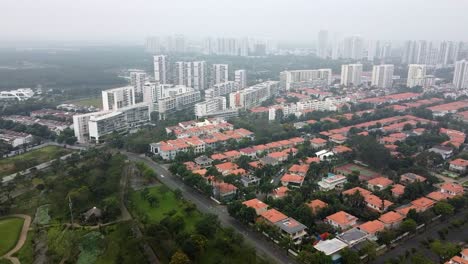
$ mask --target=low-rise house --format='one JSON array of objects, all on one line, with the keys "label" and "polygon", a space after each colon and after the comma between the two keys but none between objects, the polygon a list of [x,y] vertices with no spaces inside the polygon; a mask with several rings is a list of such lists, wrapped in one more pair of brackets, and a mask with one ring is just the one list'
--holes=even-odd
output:
[{"label": "low-rise house", "polygon": [[339,155],[337,154],[349,153],[347,152],[352,152],[352,149],[343,145],[337,145],[339,146],[335,146],[332,150],[333,153]]},{"label": "low-rise house", "polygon": [[457,256],[459,255],[453,257],[444,264],[468,264],[468,248],[464,248],[460,253],[461,256]]},{"label": "low-rise house", "polygon": [[342,256],[339,256],[339,252],[344,249],[348,247],[348,245],[342,241],[336,238],[332,238],[334,239],[326,240],[321,240],[313,247],[317,250],[324,253],[325,255],[329,256],[333,259],[338,259]]},{"label": "low-rise house", "polygon": [[356,225],[358,218],[354,216],[343,211],[340,211],[336,213],[326,217],[325,222],[326,222],[336,228],[338,228],[342,230],[346,230]]},{"label": "low-rise house", "polygon": [[448,159],[449,158],[453,155],[453,150],[451,147],[445,146],[435,146],[431,148],[428,151],[438,154],[440,154],[444,160]]},{"label": "low-rise house", "polygon": [[322,161],[329,159],[334,156],[334,153],[328,150],[322,150],[315,153],[315,155]]},{"label": "low-rise house", "polygon": [[358,228],[368,234],[369,238],[374,241],[377,240],[377,233],[383,231],[385,228],[385,224],[378,220],[372,220],[374,221],[369,221],[365,223],[360,225]]},{"label": "low-rise house", "polygon": [[240,154],[246,156],[250,157],[251,158],[256,158],[257,152],[254,148],[248,147],[249,148],[244,148],[239,150]]},{"label": "low-rise house", "polygon": [[262,214],[267,211],[268,207],[268,205],[256,198],[246,201],[244,201],[243,204],[248,207],[255,209],[256,213],[258,216]]},{"label": "low-rise house", "polygon": [[278,222],[284,220],[288,218],[287,216],[275,209],[269,209],[261,214],[259,219],[262,221],[264,221],[269,224],[273,225]]},{"label": "low-rise house", "polygon": [[224,163],[223,163],[215,165],[216,169],[224,176],[231,174],[232,171],[237,169],[239,168],[238,165],[231,162],[226,162]]},{"label": "low-rise house", "polygon": [[195,163],[199,166],[202,167],[208,167],[212,165],[213,160],[204,155],[203,155],[194,159]]},{"label": "low-rise house", "polygon": [[400,182],[403,184],[407,184],[417,182],[425,182],[426,180],[426,178],[422,176],[418,175],[414,173],[405,173],[400,176]]},{"label": "low-rise house", "polygon": [[332,134],[334,135],[330,135],[329,138],[330,141],[335,143],[337,144],[341,144],[345,143],[347,139],[344,135],[340,134]]},{"label": "low-rise house", "polygon": [[323,209],[327,207],[328,205],[328,204],[318,199],[315,199],[308,203],[307,205],[311,210],[313,214],[314,214]]},{"label": "low-rise house", "polygon": [[417,210],[416,206],[414,206],[414,205],[410,203],[411,204],[404,205],[394,210],[397,212],[401,215],[405,217],[406,217],[410,210],[415,209],[413,210]]},{"label": "low-rise house", "polygon": [[397,198],[404,194],[405,188],[406,187],[400,184],[396,184],[394,185],[393,185],[391,190],[392,194],[392,196]]},{"label": "low-rise house", "polygon": [[466,172],[468,164],[468,160],[463,159],[459,158],[454,160],[453,160],[449,162],[449,170],[454,171],[459,173],[463,173]]},{"label": "low-rise house", "polygon": [[365,204],[366,202],[367,207],[380,213],[385,212],[388,208],[389,206],[393,205],[393,203],[387,200],[382,199],[375,195],[372,194],[364,196]]},{"label": "low-rise house", "polygon": [[269,156],[265,156],[265,157],[260,158],[260,163],[263,165],[270,165],[274,166],[280,164],[280,161],[277,159]]},{"label": "low-rise house", "polygon": [[311,146],[311,147],[316,149],[321,148],[326,146],[327,142],[325,139],[319,138],[314,138],[310,140]]},{"label": "low-rise house", "polygon": [[332,190],[336,188],[342,188],[343,184],[347,182],[347,178],[345,176],[341,175],[337,175],[330,173],[328,173],[328,176],[323,178],[318,183],[320,190],[327,191]]},{"label": "low-rise house", "polygon": [[288,187],[284,186],[282,186],[275,189],[274,189],[270,195],[272,197],[275,199],[280,199],[285,197],[289,191]]},{"label": "low-rise house", "polygon": [[281,182],[283,186],[288,186],[292,187],[297,188],[301,187],[304,181],[305,177],[300,175],[294,174],[289,174],[287,173],[283,175],[281,179]]},{"label": "low-rise house", "polygon": [[275,227],[276,226],[281,230],[281,234],[284,236],[288,237],[296,244],[300,244],[302,241],[303,237],[307,235],[306,228],[306,226],[296,220],[292,218],[286,218],[275,223]]},{"label": "low-rise house", "polygon": [[390,179],[383,177],[378,177],[368,181],[368,188],[375,191],[379,191],[385,189],[393,184],[393,180],[392,182]]},{"label": "low-rise house", "polygon": [[349,189],[342,192],[343,195],[352,195],[356,193],[356,192],[360,193],[360,195],[364,197],[365,196],[372,194],[373,193],[369,191],[360,187],[355,187],[350,189]]},{"label": "low-rise house", "polygon": [[306,176],[307,172],[309,168],[310,167],[306,164],[302,165],[295,164],[291,166],[288,171],[291,173],[303,176]]},{"label": "low-rise house", "polygon": [[337,235],[337,238],[344,242],[349,246],[352,246],[357,244],[367,239],[370,235],[356,227],[351,229],[341,233],[342,234]]},{"label": "low-rise house", "polygon": [[246,187],[255,186],[259,184],[260,180],[261,179],[252,175],[244,175],[242,176],[241,176],[240,180],[243,186]]},{"label": "low-rise house", "polygon": [[241,156],[241,153],[240,152],[235,150],[230,150],[232,151],[228,151],[223,153],[227,160],[232,161],[236,160],[237,159]]},{"label": "low-rise house", "polygon": [[453,183],[448,183],[448,182],[441,185],[440,190],[440,192],[447,194],[451,196],[463,195],[464,191],[463,186]]},{"label": "low-rise house", "polygon": [[404,215],[401,214],[393,211],[390,211],[386,213],[380,216],[380,217],[378,220],[384,224],[384,227],[390,229],[399,227],[399,226],[404,219],[407,213]]},{"label": "low-rise house", "polygon": [[422,197],[412,201],[411,203],[415,208],[417,212],[423,212],[431,208],[435,205],[435,201],[432,200],[425,197]]},{"label": "low-rise house", "polygon": [[305,163],[308,164],[316,163],[320,163],[320,158],[318,157],[309,157],[305,159]]},{"label": "low-rise house", "polygon": [[451,196],[445,193],[443,193],[439,191],[435,191],[426,195],[426,197],[431,199],[435,201],[440,201],[445,200],[451,197]]},{"label": "low-rise house", "polygon": [[227,158],[224,154],[220,153],[216,153],[212,155],[211,154],[211,159],[213,160],[222,161],[226,161],[227,159]]},{"label": "low-rise house", "polygon": [[280,151],[278,152],[273,152],[268,154],[267,156],[271,158],[276,160],[279,164],[279,162],[283,162],[287,160],[289,155],[289,154],[284,151]]},{"label": "low-rise house", "polygon": [[25,133],[21,132],[18,132],[10,130],[0,130],[0,140],[2,140],[9,144],[14,148],[31,143],[33,140],[33,136],[30,134]]},{"label": "low-rise house", "polygon": [[231,184],[223,182],[213,182],[213,194],[214,198],[219,200],[220,201],[227,201],[231,200],[236,196],[237,192],[237,187]]}]

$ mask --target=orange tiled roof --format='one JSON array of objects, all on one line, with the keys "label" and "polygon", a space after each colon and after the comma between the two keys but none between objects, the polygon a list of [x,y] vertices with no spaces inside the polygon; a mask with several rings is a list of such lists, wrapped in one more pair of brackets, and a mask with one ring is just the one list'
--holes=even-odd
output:
[{"label": "orange tiled roof", "polygon": [[278,222],[287,218],[287,216],[280,212],[275,209],[270,209],[260,215],[263,217],[263,218],[272,223],[274,223]]},{"label": "orange tiled roof", "polygon": [[316,200],[313,200],[307,204],[313,211],[324,208],[328,206],[328,204],[318,199],[314,199]]},{"label": "orange tiled roof", "polygon": [[457,166],[463,167],[467,167],[468,165],[468,160],[463,159],[459,158],[451,161],[450,160],[450,164]]},{"label": "orange tiled roof", "polygon": [[422,197],[412,201],[411,204],[418,208],[428,208],[434,205],[435,203],[434,201],[425,197]]},{"label": "orange tiled roof", "polygon": [[394,194],[398,195],[399,196],[403,194],[404,194],[405,186],[404,186],[400,184],[395,184],[392,188],[391,192]]},{"label": "orange tiled roof", "polygon": [[243,202],[243,204],[247,206],[252,208],[257,209],[267,208],[269,206],[260,200],[256,198],[253,199],[249,200]]},{"label": "orange tiled roof", "polygon": [[284,174],[281,179],[282,182],[290,182],[299,183],[303,182],[305,177],[299,175],[293,174]]},{"label": "orange tiled roof", "polygon": [[[375,207],[383,209],[388,207],[392,205],[393,203],[387,200],[383,200],[377,196],[373,194],[369,194],[369,195],[364,196],[365,202],[369,204],[374,205]],[[380,208],[382,207],[382,203],[383,201],[384,208]]]},{"label": "orange tiled roof", "polygon": [[375,186],[377,186],[378,185],[383,187],[384,188],[391,185],[394,182],[389,179],[384,177],[378,177],[373,179],[372,179],[368,181],[368,184]]},{"label": "orange tiled roof", "polygon": [[287,195],[287,192],[290,190],[286,187],[284,186],[280,186],[282,187],[279,187],[273,190],[272,194],[279,198],[281,198]]},{"label": "orange tiled roof", "polygon": [[374,234],[383,230],[384,230],[385,226],[382,222],[378,220],[373,220],[375,221],[369,221],[365,223],[360,225],[359,228],[369,234]]},{"label": "orange tiled roof", "polygon": [[315,163],[320,163],[320,158],[316,157],[309,157],[304,161],[308,164]]},{"label": "orange tiled roof", "polygon": [[233,170],[238,168],[239,167],[235,164],[231,162],[226,162],[224,163],[223,163],[215,165],[215,166],[218,170],[225,171]]},{"label": "orange tiled roof", "polygon": [[[379,220],[383,223],[386,224],[393,224],[403,220],[404,218],[404,216],[400,214],[393,211],[390,211],[380,216]],[[405,216],[407,214],[406,212]]]},{"label": "orange tiled roof", "polygon": [[444,183],[440,188],[448,191],[453,192],[457,194],[463,194],[464,191],[463,186],[457,184],[451,183]]},{"label": "orange tiled roof", "polygon": [[431,192],[425,196],[435,201],[439,201],[444,200],[450,197],[449,195],[438,191],[433,191],[435,192]]},{"label": "orange tiled roof", "polygon": [[404,216],[406,216],[411,209],[417,209],[417,207],[411,204],[409,206],[405,206],[401,208],[396,209],[396,211],[400,214]]},{"label": "orange tiled roof", "polygon": [[342,192],[343,195],[351,195],[355,193],[356,191],[360,193],[362,197],[363,196],[366,196],[372,194],[372,192],[367,190],[360,187],[355,187],[350,189],[349,189]]},{"label": "orange tiled roof", "polygon": [[289,168],[289,172],[304,173],[304,174],[308,172],[309,166],[307,164],[303,165],[293,164],[295,165],[293,165]]},{"label": "orange tiled roof", "polygon": [[348,225],[352,222],[357,220],[357,217],[354,216],[343,211],[340,211],[336,213],[328,216],[326,218],[329,220],[341,225]]},{"label": "orange tiled roof", "polygon": [[326,144],[327,141],[321,138],[314,138],[309,141],[313,144],[321,145],[319,144]]},{"label": "orange tiled roof", "polygon": [[333,148],[333,152],[338,153],[352,152],[352,149],[348,147],[341,145],[339,145]]}]

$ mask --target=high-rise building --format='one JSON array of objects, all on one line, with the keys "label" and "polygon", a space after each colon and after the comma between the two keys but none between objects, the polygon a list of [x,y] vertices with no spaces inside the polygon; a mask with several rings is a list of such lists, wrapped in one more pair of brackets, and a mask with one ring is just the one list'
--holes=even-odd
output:
[{"label": "high-rise building", "polygon": [[216,85],[214,84],[222,83],[228,81],[228,64],[214,64],[212,65],[211,76],[211,85]]},{"label": "high-rise building", "polygon": [[150,37],[146,39],[146,41],[145,48],[146,52],[153,54],[158,54],[162,52],[163,50],[163,48],[159,37]]},{"label": "high-rise building", "polygon": [[454,86],[459,89],[467,89],[468,87],[468,61],[466,60],[456,61],[455,66],[454,77],[453,82]]},{"label": "high-rise building", "polygon": [[304,70],[284,71],[280,73],[280,89],[288,91],[291,89],[300,88],[314,88],[318,86],[327,86],[331,84],[332,73],[331,69],[316,69],[314,70]]},{"label": "high-rise building", "polygon": [[402,59],[402,63],[409,64],[435,64],[437,59],[437,51],[432,43],[425,40],[421,40],[417,41],[409,41],[405,42],[403,55]]},{"label": "high-rise building", "polygon": [[456,59],[457,54],[457,47],[455,43],[451,41],[444,41],[440,43],[439,50],[438,59],[437,63],[441,65],[446,66],[454,63]]},{"label": "high-rise building", "polygon": [[157,55],[153,57],[154,61],[154,78],[156,83],[159,84],[167,84],[168,82],[168,70],[169,70],[167,58],[165,55]]},{"label": "high-rise building", "polygon": [[102,95],[103,109],[105,111],[110,111],[108,110],[114,111],[121,108],[133,105],[135,104],[135,88],[132,86],[127,86],[121,87],[102,91]]},{"label": "high-rise building", "polygon": [[324,30],[322,30],[318,32],[317,43],[317,56],[321,58],[327,58],[328,56],[328,31]]},{"label": "high-rise building", "polygon": [[220,96],[224,96],[239,90],[239,84],[233,81],[228,81],[226,82],[213,85],[211,88],[205,90],[205,99],[209,99]]},{"label": "high-rise building", "polygon": [[420,64],[410,64],[408,69],[407,86],[410,88],[417,86],[423,86],[426,75],[426,65]]},{"label": "high-rise building", "polygon": [[393,83],[393,79],[394,65],[389,64],[386,64],[382,65],[374,65],[373,67],[372,76],[372,80],[371,84],[379,88],[391,88]]},{"label": "high-rise building", "polygon": [[343,46],[343,52],[342,57],[345,58],[354,59],[358,60],[363,58],[363,54],[364,46],[363,39],[359,36],[352,36],[344,39]]},{"label": "high-rise building", "polygon": [[362,69],[363,65],[361,64],[349,64],[347,65],[342,65],[341,70],[341,85],[348,86],[352,86],[350,85],[357,86],[361,84]]},{"label": "high-rise building", "polygon": [[260,105],[264,101],[273,96],[277,95],[279,91],[279,81],[267,81],[247,88],[230,94],[229,96],[230,102],[229,104],[230,108],[238,108],[249,109],[256,106]]},{"label": "high-rise building", "polygon": [[144,86],[146,81],[146,73],[143,71],[131,71],[130,74],[130,83],[135,89],[135,99],[136,103],[138,103],[142,101],[143,89]]},{"label": "high-rise building", "polygon": [[157,100],[154,105],[154,110],[158,112],[160,119],[164,119],[167,112],[171,111],[180,110],[186,109],[192,107],[196,103],[200,101],[201,97],[200,91],[197,91],[193,88],[181,85],[160,85],[155,87],[156,91],[153,95],[156,94]]},{"label": "high-rise building", "polygon": [[196,103],[194,107],[195,115],[198,118],[205,117],[203,116],[208,116],[215,113],[226,110],[227,106],[226,99],[225,97],[218,96],[220,97],[215,97],[202,102]]},{"label": "high-rise building", "polygon": [[245,89],[243,88],[247,87],[247,74],[245,69],[235,70],[235,81],[238,85],[240,90],[241,89]]}]

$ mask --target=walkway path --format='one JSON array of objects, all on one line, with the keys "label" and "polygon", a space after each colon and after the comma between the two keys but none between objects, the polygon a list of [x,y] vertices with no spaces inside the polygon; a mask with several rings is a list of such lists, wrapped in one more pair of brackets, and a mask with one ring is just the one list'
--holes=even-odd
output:
[{"label": "walkway path", "polygon": [[3,256],[1,257],[9,260],[14,264],[20,264],[20,262],[17,257],[13,257],[14,254],[22,248],[25,243],[27,239],[28,232],[31,224],[31,217],[27,215],[21,214],[13,214],[15,215],[10,215],[6,217],[12,217],[23,218],[24,220],[23,226],[18,240],[16,246],[8,252]]}]

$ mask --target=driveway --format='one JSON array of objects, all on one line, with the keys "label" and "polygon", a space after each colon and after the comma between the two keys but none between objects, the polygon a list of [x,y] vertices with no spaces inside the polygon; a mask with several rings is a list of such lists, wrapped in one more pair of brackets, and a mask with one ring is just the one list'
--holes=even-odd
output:
[{"label": "driveway", "polygon": [[[162,166],[156,163],[147,157],[143,157],[137,154],[124,152],[132,161],[141,161],[145,163],[156,172],[160,181],[171,189],[180,189],[185,199],[194,203],[201,212],[205,213],[209,213],[217,215],[222,225],[234,228],[238,232],[243,235],[247,242],[255,248],[259,256],[264,256],[276,263],[296,263],[293,259],[286,255],[285,250],[276,245],[261,234],[248,228],[229,215],[225,207],[216,203],[202,194],[196,191],[191,187],[184,184],[181,179],[175,176]],[[162,174],[165,177],[161,177]]]}]

